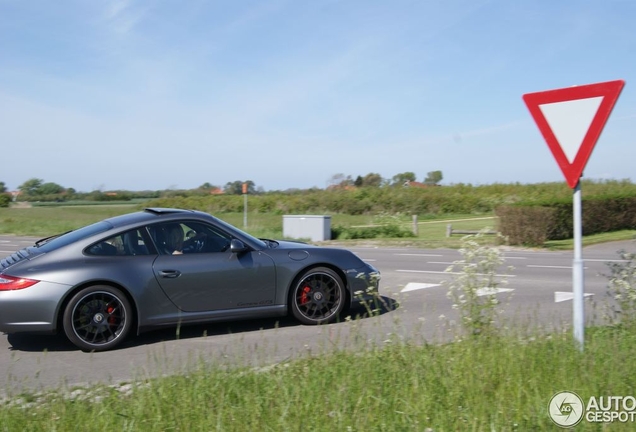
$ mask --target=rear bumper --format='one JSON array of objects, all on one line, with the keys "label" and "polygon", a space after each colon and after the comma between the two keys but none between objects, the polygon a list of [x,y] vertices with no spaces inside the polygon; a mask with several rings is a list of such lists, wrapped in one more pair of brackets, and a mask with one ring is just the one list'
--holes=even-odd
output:
[{"label": "rear bumper", "polygon": [[36,333],[52,333],[57,331],[57,316],[60,303],[68,291],[70,286],[41,281],[34,285],[21,290],[5,291],[0,291],[0,332],[9,333],[19,333],[23,332]]}]

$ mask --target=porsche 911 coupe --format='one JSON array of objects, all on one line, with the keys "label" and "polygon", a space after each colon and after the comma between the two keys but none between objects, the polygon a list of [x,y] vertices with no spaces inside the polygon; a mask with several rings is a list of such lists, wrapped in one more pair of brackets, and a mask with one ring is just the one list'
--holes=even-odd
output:
[{"label": "porsche 911 coupe", "polygon": [[303,324],[320,324],[334,322],[353,302],[368,300],[377,294],[380,276],[378,270],[345,249],[321,247],[299,242],[258,239],[208,214],[193,210],[150,208],[141,211],[111,218],[63,234],[42,239],[0,261],[0,331],[11,334],[21,332],[44,333],[64,332],[70,341],[84,351],[101,351],[114,348],[132,332],[140,333],[154,328],[199,323],[292,315]]}]

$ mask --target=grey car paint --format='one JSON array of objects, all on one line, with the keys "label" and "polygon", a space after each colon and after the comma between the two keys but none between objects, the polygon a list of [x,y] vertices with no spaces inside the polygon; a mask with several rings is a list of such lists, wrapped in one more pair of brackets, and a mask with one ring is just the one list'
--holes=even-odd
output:
[{"label": "grey car paint", "polygon": [[[122,293],[132,308],[132,315],[124,318],[133,322],[132,331],[138,333],[155,327],[220,320],[234,320],[261,317],[281,316],[289,313],[290,301],[321,303],[323,294],[330,292],[317,288],[310,298],[298,291],[300,278],[307,274],[308,269],[319,269],[311,284],[319,284],[322,279],[332,284],[337,295],[338,278],[342,280],[346,295],[333,301],[347,304],[338,305],[338,311],[358,298],[367,299],[377,293],[379,272],[349,251],[336,248],[325,248],[297,242],[259,240],[206,213],[179,209],[147,209],[143,211],[112,218],[37,244],[17,252],[0,261],[0,330],[7,333],[24,332],[59,332],[64,327],[63,316],[73,296],[87,287],[109,286]],[[231,241],[226,250],[212,253],[195,253],[179,255],[160,255],[158,241],[150,236],[148,227],[171,221],[202,224],[223,232]],[[132,229],[138,229],[148,250],[145,255],[101,256],[92,255],[86,251],[106,239]],[[2,290],[2,277],[8,278],[25,278],[40,281],[26,289]],[[298,307],[292,311],[301,321],[318,323],[332,321],[335,317],[298,316]],[[110,349],[118,344],[120,340],[93,346],[89,341],[79,347],[89,350]],[[95,314],[96,318],[102,319],[102,314]]]}]

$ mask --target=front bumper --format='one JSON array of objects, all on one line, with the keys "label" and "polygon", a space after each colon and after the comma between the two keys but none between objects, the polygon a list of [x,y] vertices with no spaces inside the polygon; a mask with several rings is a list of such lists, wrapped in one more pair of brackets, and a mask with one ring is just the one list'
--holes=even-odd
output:
[{"label": "front bumper", "polygon": [[346,271],[348,287],[350,287],[351,299],[351,304],[362,303],[368,303],[375,300],[379,297],[379,284],[381,277],[380,273],[376,268],[369,264],[365,264],[364,268],[352,269]]}]

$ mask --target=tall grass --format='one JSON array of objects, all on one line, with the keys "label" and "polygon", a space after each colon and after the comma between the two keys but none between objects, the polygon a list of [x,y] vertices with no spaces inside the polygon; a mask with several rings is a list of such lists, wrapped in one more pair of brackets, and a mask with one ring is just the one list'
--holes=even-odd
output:
[{"label": "tall grass", "polygon": [[[584,354],[578,351],[567,331],[549,335],[533,332],[524,337],[510,334],[484,338],[473,338],[440,345],[405,341],[338,351],[279,364],[269,368],[226,368],[202,361],[186,375],[139,381],[123,392],[111,387],[92,388],[81,397],[67,398],[61,391],[38,396],[12,397],[0,407],[0,430],[15,431],[86,430],[175,431],[241,431],[252,430],[275,431],[426,431],[555,430],[547,412],[547,405],[552,395],[559,391],[574,391],[586,400],[591,396],[632,395],[636,393],[636,372],[631,365],[636,355],[636,328],[612,327],[588,331]],[[633,430],[634,424],[613,424],[610,430]],[[576,430],[599,430],[600,426],[583,422]]]}]

